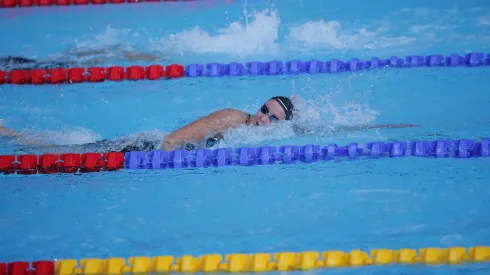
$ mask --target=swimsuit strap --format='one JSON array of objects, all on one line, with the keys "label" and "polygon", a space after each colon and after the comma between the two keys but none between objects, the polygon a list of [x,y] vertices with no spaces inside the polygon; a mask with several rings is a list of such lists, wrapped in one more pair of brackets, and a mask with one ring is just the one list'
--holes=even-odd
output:
[{"label": "swimsuit strap", "polygon": [[245,124],[248,125],[250,124],[251,116],[251,114],[247,114],[247,117],[245,121]]}]

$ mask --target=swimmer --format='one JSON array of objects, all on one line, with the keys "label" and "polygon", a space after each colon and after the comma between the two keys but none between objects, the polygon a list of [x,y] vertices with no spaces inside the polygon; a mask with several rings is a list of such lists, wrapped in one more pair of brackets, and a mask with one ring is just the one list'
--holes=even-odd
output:
[{"label": "swimmer", "polygon": [[132,52],[126,49],[123,49],[121,45],[114,45],[104,49],[88,49],[84,50],[74,49],[67,51],[64,57],[39,60],[18,56],[8,56],[0,57],[0,69],[7,70],[21,69],[25,70],[40,69],[63,68],[68,68],[80,66],[92,66],[113,60],[120,59],[133,62],[139,61],[150,62],[166,60],[168,58],[156,54]]},{"label": "swimmer", "polygon": [[[264,103],[256,113],[255,115],[249,114],[239,110],[233,109],[225,109],[214,112],[207,116],[200,118],[177,130],[165,136],[161,146],[164,150],[169,151],[181,148],[192,149],[198,144],[204,140],[206,143],[206,147],[210,147],[223,138],[225,133],[230,129],[245,125],[254,126],[266,126],[279,121],[288,121],[294,119],[296,111],[292,99],[284,96],[274,96]],[[383,125],[370,125],[350,126],[340,127],[344,130],[350,131],[385,128],[401,128],[416,127],[412,124],[387,124]]]},{"label": "swimmer", "polygon": [[[82,145],[83,149],[75,151],[97,150],[103,146],[106,150],[125,152],[132,151],[146,151],[162,149],[168,151],[179,149],[193,150],[197,147],[212,147],[221,140],[225,138],[227,131],[242,126],[247,126],[256,127],[265,126],[282,121],[292,121],[298,113],[291,98],[283,96],[274,96],[265,102],[254,115],[238,110],[229,108],[216,111],[204,117],[202,117],[165,136],[163,140],[160,138],[153,140],[139,140],[133,141],[121,139],[117,141],[106,140],[102,140],[92,143]],[[343,126],[340,130],[354,131],[361,130],[387,128],[403,128],[416,127],[412,124],[386,124],[382,125]],[[4,135],[12,138],[16,138],[20,137],[19,133],[3,128],[0,123],[0,136]],[[24,145],[42,147],[56,146],[51,145],[21,144]]]},{"label": "swimmer", "polygon": [[[234,109],[225,109],[214,112],[209,115],[198,119],[164,137],[163,142],[159,139],[160,146],[152,141],[141,141],[136,144],[130,144],[121,149],[121,152],[145,150],[154,150],[161,146],[163,150],[169,151],[181,148],[191,150],[200,144],[205,140],[205,147],[211,147],[225,137],[224,136],[225,132],[233,128],[244,125],[260,126],[261,125],[268,125],[272,122],[282,120],[291,120],[293,117],[294,106],[292,102],[288,97],[276,96],[265,102],[257,113],[253,115]],[[0,136],[2,135],[13,138],[19,138],[21,135],[11,130],[4,128],[0,125]],[[111,140],[102,140],[88,145],[110,147]],[[55,145],[29,144],[25,143],[21,145],[44,147],[56,147]]]},{"label": "swimmer", "polygon": [[274,96],[262,105],[255,115],[249,114],[239,110],[233,109],[225,109],[214,112],[204,117],[200,118],[177,130],[165,136],[162,145],[163,150],[169,151],[184,147],[194,147],[193,145],[206,140],[207,147],[211,146],[215,143],[222,139],[226,131],[244,125],[257,126],[268,125],[276,121],[287,120],[291,120],[294,116],[294,106],[290,98],[282,96]]}]

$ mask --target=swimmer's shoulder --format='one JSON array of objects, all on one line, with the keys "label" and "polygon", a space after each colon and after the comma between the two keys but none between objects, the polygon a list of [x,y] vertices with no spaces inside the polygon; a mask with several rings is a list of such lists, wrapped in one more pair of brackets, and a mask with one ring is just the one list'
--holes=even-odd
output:
[{"label": "swimmer's shoulder", "polygon": [[246,124],[249,122],[250,118],[251,115],[239,110],[230,108],[226,108],[226,109],[219,110],[212,113],[208,116],[210,118],[214,120],[222,121],[223,123],[236,125],[237,126],[242,124]]},{"label": "swimmer's shoulder", "polygon": [[236,109],[230,108],[223,108],[225,109],[218,110],[210,114],[213,115],[231,116],[239,116],[247,113],[244,112]]}]

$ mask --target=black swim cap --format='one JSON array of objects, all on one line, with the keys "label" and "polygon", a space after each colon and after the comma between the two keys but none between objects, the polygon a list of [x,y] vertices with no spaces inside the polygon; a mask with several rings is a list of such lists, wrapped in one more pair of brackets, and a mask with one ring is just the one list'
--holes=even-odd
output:
[{"label": "black swim cap", "polygon": [[271,98],[271,99],[276,101],[280,104],[283,109],[285,113],[286,120],[289,120],[293,118],[293,114],[294,106],[290,98],[282,96],[276,96]]}]

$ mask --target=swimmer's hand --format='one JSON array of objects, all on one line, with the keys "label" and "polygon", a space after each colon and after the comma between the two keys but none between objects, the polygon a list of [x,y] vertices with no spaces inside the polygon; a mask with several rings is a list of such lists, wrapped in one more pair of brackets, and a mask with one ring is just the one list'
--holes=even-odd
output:
[{"label": "swimmer's hand", "polygon": [[404,124],[392,124],[380,125],[382,129],[383,128],[405,128],[420,127],[419,125],[409,124],[411,123],[408,123]]},{"label": "swimmer's hand", "polygon": [[381,129],[386,128],[390,129],[395,128],[405,128],[420,127],[420,126],[412,124],[407,123],[405,124],[390,124],[370,125],[350,126],[345,126],[341,127],[343,131],[344,130],[352,130],[350,131],[356,130],[360,130],[377,129]]},{"label": "swimmer's hand", "polygon": [[[15,140],[16,145],[23,146],[42,147],[52,147],[54,148],[60,145],[47,144],[29,141],[23,141],[19,139],[20,140]],[[2,126],[2,122],[0,119],[0,137],[8,137],[13,139],[22,137],[23,135],[20,134],[14,131],[10,130],[7,129]]]},{"label": "swimmer's hand", "polygon": [[4,136],[14,138],[14,137],[18,137],[21,135],[15,132],[16,131],[9,130],[3,127],[2,122],[0,119],[0,136]]},{"label": "swimmer's hand", "polygon": [[124,51],[123,56],[126,60],[131,61],[142,61],[151,62],[155,61],[160,58],[156,55],[144,53],[132,53],[128,51]]}]

